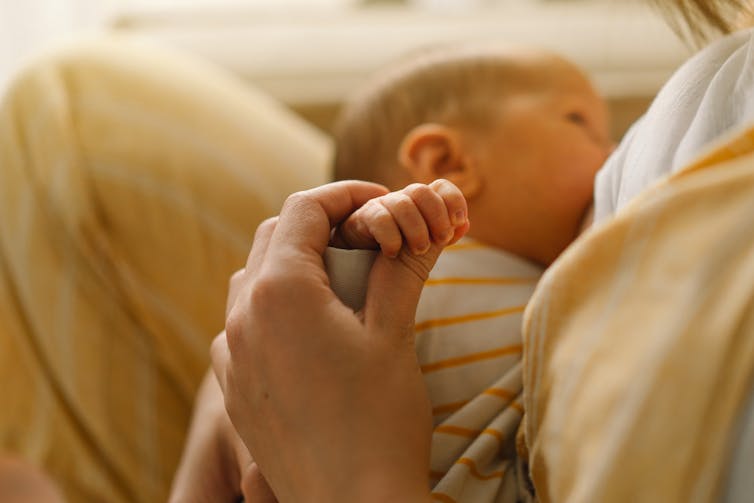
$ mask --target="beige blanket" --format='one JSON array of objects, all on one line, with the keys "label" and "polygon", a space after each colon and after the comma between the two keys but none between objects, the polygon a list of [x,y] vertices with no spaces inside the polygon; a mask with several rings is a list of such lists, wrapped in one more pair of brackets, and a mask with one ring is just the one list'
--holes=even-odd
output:
[{"label": "beige blanket", "polygon": [[719,500],[736,431],[734,426],[751,390],[754,355],[754,128],[720,143],[699,160],[638,197],[612,220],[584,236],[546,273],[526,313],[524,364],[525,409],[532,476],[540,501],[616,502],[629,501],[695,502]]}]

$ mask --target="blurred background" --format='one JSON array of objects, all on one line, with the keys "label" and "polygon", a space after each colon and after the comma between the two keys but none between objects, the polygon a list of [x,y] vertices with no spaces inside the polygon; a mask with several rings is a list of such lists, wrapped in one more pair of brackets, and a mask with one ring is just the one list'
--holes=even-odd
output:
[{"label": "blurred background", "polygon": [[80,37],[108,31],[116,31],[150,37],[215,62],[250,81],[324,130],[328,129],[342,97],[374,69],[410,49],[438,42],[497,40],[538,45],[561,53],[587,69],[600,91],[608,97],[613,114],[613,134],[616,139],[642,113],[662,83],[691,52],[666,25],[657,12],[639,0],[157,0],[0,0],[0,92],[28,59]]}]

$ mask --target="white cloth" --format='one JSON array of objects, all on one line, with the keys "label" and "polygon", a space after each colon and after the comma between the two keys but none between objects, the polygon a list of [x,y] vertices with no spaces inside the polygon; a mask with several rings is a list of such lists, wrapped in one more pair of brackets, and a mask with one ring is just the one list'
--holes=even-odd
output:
[{"label": "white cloth", "polygon": [[360,310],[364,305],[369,274],[373,263],[379,252],[375,250],[350,250],[328,247],[323,257],[331,288],[343,303],[355,311]]},{"label": "white cloth", "polygon": [[612,214],[657,180],[684,167],[705,151],[711,142],[728,133],[734,133],[754,122],[754,32],[750,29],[727,36],[711,44],[685,63],[664,86],[647,112],[631,129],[597,176],[595,184],[595,221],[599,222]]}]

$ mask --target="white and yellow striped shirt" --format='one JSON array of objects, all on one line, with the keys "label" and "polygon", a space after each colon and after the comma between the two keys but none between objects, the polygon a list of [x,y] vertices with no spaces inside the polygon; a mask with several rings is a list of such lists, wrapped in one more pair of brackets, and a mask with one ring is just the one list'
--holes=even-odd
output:
[{"label": "white and yellow striped shirt", "polygon": [[[429,276],[419,301],[415,321],[417,358],[424,376],[433,410],[435,428],[432,439],[431,468],[432,497],[437,501],[478,503],[520,501],[521,497],[515,444],[517,431],[522,417],[522,315],[542,273],[542,268],[502,250],[465,238],[443,251]],[[328,248],[325,257],[331,286],[343,302],[355,309],[360,309],[363,304],[369,269],[377,252]]]},{"label": "white and yellow striped shirt", "polygon": [[452,502],[483,502],[516,501],[518,497],[515,469],[515,436],[522,416],[521,393],[522,314],[542,272],[540,267],[513,255],[469,239],[463,239],[443,252],[431,273],[419,302],[416,317],[417,355],[424,375],[433,409],[435,429],[433,434],[431,465],[434,500]]}]

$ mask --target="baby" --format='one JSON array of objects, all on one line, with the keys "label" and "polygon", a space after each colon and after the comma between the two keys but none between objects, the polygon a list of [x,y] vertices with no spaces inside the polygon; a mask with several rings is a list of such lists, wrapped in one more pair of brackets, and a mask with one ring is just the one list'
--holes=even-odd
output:
[{"label": "baby", "polygon": [[[591,205],[594,176],[611,150],[606,105],[577,67],[556,55],[523,48],[470,47],[429,51],[406,59],[383,71],[347,103],[336,128],[335,178],[377,181],[395,192],[371,201],[342,224],[336,235],[339,244],[371,244],[393,257],[403,244],[414,253],[425,253],[430,240],[451,244],[465,232],[467,237],[445,249],[427,281],[417,311],[415,328],[417,353],[433,407],[434,423],[431,464],[435,498],[441,501],[517,501],[522,469],[515,464],[515,436],[523,411],[519,399],[522,388],[520,366],[522,313],[541,273],[579,233]],[[340,269],[348,257],[330,261],[330,269]],[[462,193],[468,207],[457,201]]]}]

